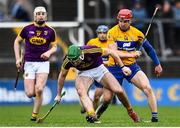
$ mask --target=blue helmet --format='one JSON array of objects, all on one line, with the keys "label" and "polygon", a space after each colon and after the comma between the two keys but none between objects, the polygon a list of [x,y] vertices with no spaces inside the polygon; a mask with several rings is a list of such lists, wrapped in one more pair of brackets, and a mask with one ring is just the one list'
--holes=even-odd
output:
[{"label": "blue helmet", "polygon": [[106,32],[104,33],[108,32],[109,28],[105,25],[99,25],[96,30],[96,33],[102,32]]}]

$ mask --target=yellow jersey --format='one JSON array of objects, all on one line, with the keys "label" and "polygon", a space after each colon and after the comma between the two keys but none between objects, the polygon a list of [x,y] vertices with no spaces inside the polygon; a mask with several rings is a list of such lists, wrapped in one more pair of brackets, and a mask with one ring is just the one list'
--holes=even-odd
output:
[{"label": "yellow jersey", "polygon": [[[90,40],[87,44],[88,45],[94,45],[98,47],[104,48],[108,48],[108,45],[111,43],[110,40],[104,41],[100,41],[99,38],[94,38]],[[103,61],[108,61],[108,56],[102,56]]]},{"label": "yellow jersey", "polygon": [[100,41],[98,38],[94,38],[90,40],[89,40],[87,44],[88,45],[94,45],[98,47],[105,48],[109,47],[108,46],[108,41],[103,41],[105,42]]},{"label": "yellow jersey", "polygon": [[[130,29],[126,31],[125,32],[120,29],[119,26],[120,25],[116,25],[108,31],[108,40],[113,41],[115,41],[113,42],[117,44],[118,51],[119,50],[120,50],[126,53],[128,52],[135,51],[136,51],[136,48],[140,46],[142,43],[144,39],[144,34],[140,31],[134,27],[132,26],[130,26]],[[130,65],[136,62],[136,59],[134,58],[121,58],[122,62],[126,65]],[[114,59],[111,57],[110,57],[108,62],[108,66],[112,66],[115,65]]]}]

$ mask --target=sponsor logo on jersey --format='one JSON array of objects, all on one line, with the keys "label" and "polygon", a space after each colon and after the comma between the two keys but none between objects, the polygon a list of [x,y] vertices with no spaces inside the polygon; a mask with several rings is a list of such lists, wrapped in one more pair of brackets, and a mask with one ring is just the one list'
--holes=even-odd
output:
[{"label": "sponsor logo on jersey", "polygon": [[30,43],[33,44],[37,45],[41,45],[46,43],[46,39],[45,39],[41,37],[34,36],[30,38]]},{"label": "sponsor logo on jersey", "polygon": [[32,31],[29,31],[29,34],[34,34],[36,32]]},{"label": "sponsor logo on jersey", "polygon": [[44,31],[44,35],[48,35],[48,31]]},{"label": "sponsor logo on jersey", "polygon": [[130,42],[128,43],[123,43],[123,47],[130,47],[131,43]]}]

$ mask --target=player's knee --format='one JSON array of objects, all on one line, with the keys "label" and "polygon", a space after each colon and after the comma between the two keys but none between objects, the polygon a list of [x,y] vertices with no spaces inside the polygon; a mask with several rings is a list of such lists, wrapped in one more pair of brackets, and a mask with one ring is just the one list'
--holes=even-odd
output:
[{"label": "player's knee", "polygon": [[104,96],[103,101],[105,103],[110,103],[112,99],[113,96],[109,95],[110,96]]},{"label": "player's knee", "polygon": [[84,90],[79,88],[78,87],[77,92],[80,98],[81,97],[85,97],[86,96],[86,92],[84,92]]},{"label": "player's knee", "polygon": [[151,87],[147,87],[143,89],[144,92],[147,96],[152,94],[153,92],[152,88]]},{"label": "player's knee", "polygon": [[43,88],[41,87],[36,87],[36,93],[37,95],[41,95],[43,91]]},{"label": "player's knee", "polygon": [[31,98],[35,96],[35,93],[33,92],[26,92],[26,96],[29,98]]},{"label": "player's knee", "polygon": [[113,93],[118,94],[124,94],[124,91],[122,89],[118,89]]}]

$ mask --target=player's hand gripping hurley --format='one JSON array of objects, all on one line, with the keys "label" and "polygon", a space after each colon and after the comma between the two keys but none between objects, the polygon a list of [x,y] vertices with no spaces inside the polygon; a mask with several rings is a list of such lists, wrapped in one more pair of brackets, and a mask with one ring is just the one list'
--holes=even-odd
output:
[{"label": "player's hand gripping hurley", "polygon": [[23,69],[24,63],[24,52],[22,48],[21,51],[21,57],[20,62],[17,62],[21,65],[19,66],[21,67],[17,68],[17,72],[16,79],[14,86],[14,90],[16,91],[17,86],[20,73]]},{"label": "player's hand gripping hurley", "polygon": [[[42,117],[37,119],[37,123],[42,123],[50,113],[53,109],[59,102],[60,101],[55,101],[51,108],[50,108],[46,114]],[[65,94],[65,90],[61,95],[62,98]]]}]

